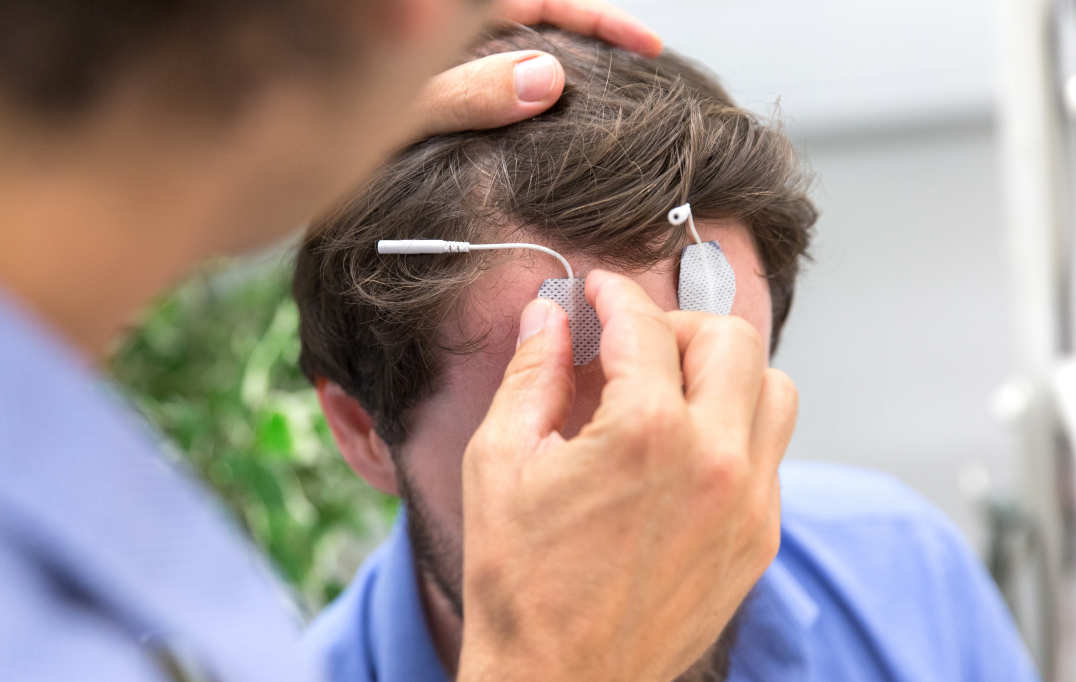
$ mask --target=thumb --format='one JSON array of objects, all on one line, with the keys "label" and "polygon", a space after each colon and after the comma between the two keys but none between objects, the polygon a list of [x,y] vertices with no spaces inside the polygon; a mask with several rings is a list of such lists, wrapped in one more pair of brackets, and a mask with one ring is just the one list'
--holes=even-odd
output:
[{"label": "thumb", "polygon": [[552,106],[564,91],[565,75],[562,65],[551,55],[533,49],[492,55],[465,63],[441,73],[431,79],[420,94],[417,102],[420,131],[419,139],[445,133],[501,127],[537,115]]},{"label": "thumb", "polygon": [[492,443],[513,444],[514,449],[527,453],[537,451],[543,441],[562,426],[574,399],[574,373],[572,363],[572,348],[567,315],[560,306],[550,300],[536,299],[525,308],[521,316],[520,344],[507,370],[480,431],[493,438]]}]

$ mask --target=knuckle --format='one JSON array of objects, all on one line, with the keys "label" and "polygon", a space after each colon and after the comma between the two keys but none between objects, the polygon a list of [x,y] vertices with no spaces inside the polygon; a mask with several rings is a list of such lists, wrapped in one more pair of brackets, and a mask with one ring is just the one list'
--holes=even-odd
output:
[{"label": "knuckle", "polygon": [[696,334],[698,338],[703,339],[708,346],[712,346],[724,336],[727,322],[724,317],[720,317],[705,313],[690,313],[693,315],[697,315],[701,318],[698,323]]},{"label": "knuckle", "polygon": [[645,419],[637,418],[631,418],[616,425],[622,444],[627,445],[623,452],[628,453],[638,451],[645,451],[649,449],[649,443],[651,436],[651,432],[648,428]]},{"label": "knuckle", "polygon": [[786,407],[794,411],[798,406],[799,395],[797,387],[791,378],[784,372],[780,370],[771,368],[766,371],[765,376],[766,389],[774,395],[778,404]]},{"label": "knuckle", "polygon": [[719,496],[718,499],[730,499],[743,488],[749,473],[749,467],[746,459],[740,452],[730,454],[710,454],[703,458],[703,469],[700,479],[711,494]]},{"label": "knuckle", "polygon": [[619,450],[630,459],[637,459],[641,461],[653,453],[655,443],[660,440],[655,438],[653,432],[647,425],[647,421],[640,418],[634,418],[618,425],[619,433],[623,447]]},{"label": "knuckle", "polygon": [[678,396],[665,397],[654,395],[641,406],[640,406],[636,421],[638,427],[663,439],[668,435],[680,432],[686,418],[686,407],[682,399]]},{"label": "knuckle", "polygon": [[675,445],[685,432],[684,426],[687,409],[680,396],[672,396],[667,399],[654,395],[649,395],[644,399],[638,400],[626,419],[617,422],[616,429],[622,443],[626,446],[623,451],[642,458],[639,462],[648,462],[652,459],[661,460],[660,466],[667,462],[667,453],[679,448]]},{"label": "knuckle", "polygon": [[730,315],[718,316],[706,313],[693,313],[704,317],[698,321],[696,337],[709,347],[715,348],[720,347],[733,349],[760,358],[764,356],[766,346],[762,337],[754,326],[741,317]]},{"label": "knuckle", "polygon": [[799,406],[799,394],[796,386],[788,375],[778,370],[770,369],[765,372],[763,387],[764,399],[760,401],[760,409],[765,409],[769,411],[768,418],[781,429],[789,429],[793,428],[797,418]]},{"label": "knuckle", "polygon": [[756,352],[761,355],[764,350],[764,343],[762,338],[756,327],[741,317],[730,315],[718,319],[724,322],[725,326],[724,332],[745,345],[751,350]]}]

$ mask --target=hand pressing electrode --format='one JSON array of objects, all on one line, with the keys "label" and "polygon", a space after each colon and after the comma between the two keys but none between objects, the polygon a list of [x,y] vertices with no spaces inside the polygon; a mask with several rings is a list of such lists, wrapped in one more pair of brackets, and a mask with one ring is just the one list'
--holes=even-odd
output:
[{"label": "hand pressing electrode", "polygon": [[797,420],[797,391],[785,373],[767,367],[764,344],[753,326],[739,318],[684,311],[663,312],[630,278],[596,270],[587,277],[587,295],[602,321],[601,364],[607,382],[598,411],[577,437],[567,441],[558,433],[572,402],[574,380],[567,317],[558,306],[538,299],[521,314],[520,344],[486,418],[464,455],[464,631],[459,680],[670,680],[680,674],[713,643],[777,553],[780,534],[780,499],[777,472]]}]

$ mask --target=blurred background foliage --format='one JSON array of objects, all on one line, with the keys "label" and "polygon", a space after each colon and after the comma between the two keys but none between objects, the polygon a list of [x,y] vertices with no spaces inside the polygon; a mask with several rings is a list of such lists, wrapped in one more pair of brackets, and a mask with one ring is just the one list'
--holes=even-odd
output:
[{"label": "blurred background foliage", "polygon": [[386,534],[396,510],[396,500],[373,490],[353,474],[335,448],[312,387],[299,370],[298,312],[289,295],[291,256],[278,253],[257,261],[219,262],[202,270],[156,303],[111,358],[111,371],[118,385],[230,508],[255,541],[270,554],[284,579],[292,584],[304,608],[311,613],[329,601],[347,584],[365,554]]}]

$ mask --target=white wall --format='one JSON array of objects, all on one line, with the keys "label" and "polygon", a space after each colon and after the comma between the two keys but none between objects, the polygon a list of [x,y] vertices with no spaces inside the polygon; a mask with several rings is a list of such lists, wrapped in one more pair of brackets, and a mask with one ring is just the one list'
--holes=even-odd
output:
[{"label": "white wall", "polygon": [[796,379],[801,391],[802,417],[791,456],[833,459],[890,471],[939,504],[977,543],[983,539],[977,511],[959,491],[960,472],[973,465],[988,471],[995,491],[1013,489],[1020,469],[1012,444],[988,413],[991,393],[1006,378],[1010,349],[999,172],[992,123],[996,56],[994,3],[987,0],[759,0],[689,1],[625,0],[619,3],[658,29],[676,49],[707,64],[743,104],[767,114],[779,96],[783,117],[819,176],[815,196],[823,212],[814,253],[816,260],[804,277],[777,363]]},{"label": "white wall", "polygon": [[617,3],[648,22],[660,32],[670,46],[701,61],[717,72],[744,104],[766,112],[778,96],[786,113],[799,128],[859,127],[892,120],[905,121],[990,108],[994,78],[996,0],[716,0],[621,0]]},{"label": "white wall", "polygon": [[1006,378],[1010,350],[999,182],[991,127],[984,123],[957,128],[915,129],[846,140],[835,138],[805,144],[819,178],[816,197],[824,212],[814,253],[816,260],[805,275],[777,364],[796,378],[801,390],[802,418],[791,456],[833,459],[890,470],[939,504],[976,540],[981,540],[978,520],[968,499],[960,495],[959,476],[971,465],[989,470],[995,489],[1014,487],[1020,469],[1005,431],[989,416],[990,395]]}]

